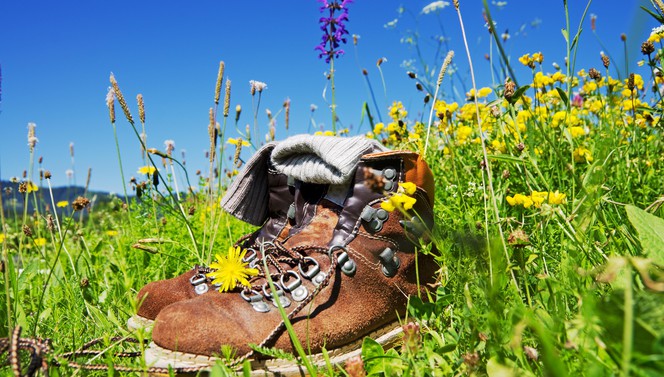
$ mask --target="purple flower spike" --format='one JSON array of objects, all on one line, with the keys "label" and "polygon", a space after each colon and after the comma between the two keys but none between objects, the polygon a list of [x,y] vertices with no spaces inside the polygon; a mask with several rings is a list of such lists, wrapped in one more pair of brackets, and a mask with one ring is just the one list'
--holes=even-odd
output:
[{"label": "purple flower spike", "polygon": [[345,35],[349,34],[344,24],[348,21],[348,11],[347,6],[353,0],[318,0],[322,5],[320,9],[325,16],[319,19],[320,27],[324,33],[320,44],[314,48],[319,52],[319,58],[325,57],[326,63],[330,63],[331,60],[344,54],[344,51],[339,48],[341,44],[347,42]]}]

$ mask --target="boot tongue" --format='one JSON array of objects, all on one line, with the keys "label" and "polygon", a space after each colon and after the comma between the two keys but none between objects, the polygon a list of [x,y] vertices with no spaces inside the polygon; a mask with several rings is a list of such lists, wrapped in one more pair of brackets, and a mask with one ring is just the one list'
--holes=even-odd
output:
[{"label": "boot tongue", "polygon": [[353,176],[357,164],[363,155],[369,153],[389,150],[376,141],[361,136],[348,138],[341,137],[298,135],[289,138],[278,144],[271,153],[271,160],[276,170],[303,182],[321,184],[347,184]]}]

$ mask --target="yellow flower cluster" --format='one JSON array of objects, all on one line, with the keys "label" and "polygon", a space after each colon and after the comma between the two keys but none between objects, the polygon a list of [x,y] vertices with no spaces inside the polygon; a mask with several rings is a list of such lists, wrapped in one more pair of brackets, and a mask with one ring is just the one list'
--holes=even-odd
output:
[{"label": "yellow flower cluster", "polygon": [[506,200],[510,206],[521,206],[524,208],[529,208],[531,207],[540,208],[545,201],[550,205],[563,204],[566,202],[566,194],[561,193],[557,190],[554,192],[544,192],[534,191],[528,196],[519,193],[512,196],[507,196]]},{"label": "yellow flower cluster", "polygon": [[537,63],[542,64],[543,60],[543,54],[540,52],[536,52],[538,53],[533,53],[532,56],[529,54],[525,54],[523,55],[518,59],[520,63],[521,63],[525,66],[529,67],[534,68],[534,63]]},{"label": "yellow flower cluster", "polygon": [[389,212],[399,209],[403,211],[407,211],[413,208],[414,204],[416,203],[416,199],[411,196],[415,193],[417,188],[415,184],[411,182],[405,182],[403,183],[399,183],[399,188],[397,192],[389,196],[386,201],[381,202],[381,208]]}]

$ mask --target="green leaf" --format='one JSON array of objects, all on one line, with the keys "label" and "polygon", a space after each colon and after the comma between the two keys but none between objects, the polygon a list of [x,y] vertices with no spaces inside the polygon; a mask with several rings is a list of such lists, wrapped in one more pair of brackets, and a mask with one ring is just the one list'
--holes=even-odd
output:
[{"label": "green leaf", "polygon": [[565,91],[558,87],[554,88],[556,89],[559,95],[566,107],[569,107],[569,99]]},{"label": "green leaf", "polygon": [[369,337],[365,337],[362,344],[362,352],[363,360],[366,360],[367,362],[372,359],[377,358],[384,356],[384,351],[381,345],[377,342]]},{"label": "green leaf", "polygon": [[562,28],[564,29],[561,29],[561,32],[566,42],[568,41],[569,35],[566,29]]},{"label": "green leaf", "polygon": [[422,319],[427,319],[435,314],[436,305],[432,303],[426,302],[428,303],[423,302],[420,298],[415,296],[411,296],[409,300],[408,307],[408,311],[411,316]]},{"label": "green leaf", "polygon": [[530,161],[525,160],[521,158],[505,154],[501,154],[497,155],[488,155],[489,160],[494,160],[504,162],[520,164],[526,164],[531,165]]},{"label": "green leaf", "polygon": [[276,359],[282,359],[291,361],[295,360],[295,356],[288,352],[281,350],[282,349],[264,347],[254,344],[249,344],[249,347],[253,350],[262,354],[270,357]]},{"label": "green leaf", "polygon": [[631,205],[627,205],[626,210],[629,221],[637,231],[639,240],[643,249],[645,255],[653,259],[657,264],[664,264],[664,219],[655,216],[637,207]]},{"label": "green leaf", "polygon": [[530,85],[526,85],[517,89],[510,99],[508,100],[510,104],[514,104],[523,96],[524,92],[530,88]]},{"label": "green leaf", "polygon": [[486,367],[487,373],[489,377],[511,377],[515,375],[513,368],[508,367],[501,364],[497,361],[495,357],[489,360]]},{"label": "green leaf", "polygon": [[655,13],[643,6],[640,8],[649,14],[654,18],[661,24],[664,24],[664,17],[662,17],[662,15]]}]

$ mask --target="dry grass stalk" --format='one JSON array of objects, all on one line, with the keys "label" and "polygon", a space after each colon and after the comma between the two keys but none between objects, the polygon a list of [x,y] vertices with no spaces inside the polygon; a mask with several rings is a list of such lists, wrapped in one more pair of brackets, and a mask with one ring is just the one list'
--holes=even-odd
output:
[{"label": "dry grass stalk", "polygon": [[214,101],[216,105],[218,105],[220,97],[221,88],[225,66],[225,65],[224,61],[220,61],[219,66],[218,74],[216,83],[215,92],[215,99]]},{"label": "dry grass stalk", "polygon": [[113,88],[116,97],[128,121],[133,125],[134,121],[127,104],[125,100],[117,82],[112,72],[110,78],[110,82]]}]

